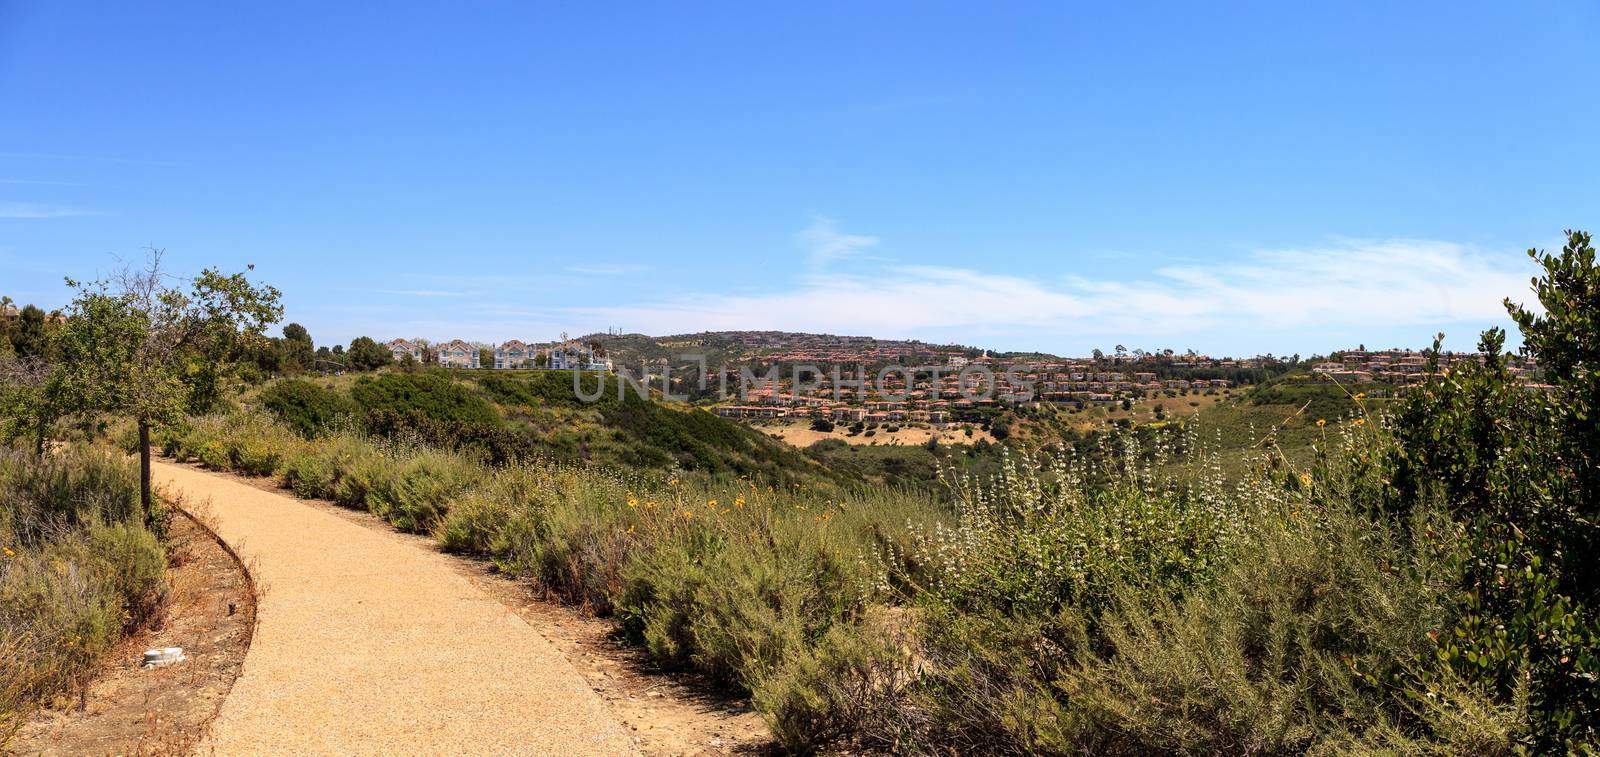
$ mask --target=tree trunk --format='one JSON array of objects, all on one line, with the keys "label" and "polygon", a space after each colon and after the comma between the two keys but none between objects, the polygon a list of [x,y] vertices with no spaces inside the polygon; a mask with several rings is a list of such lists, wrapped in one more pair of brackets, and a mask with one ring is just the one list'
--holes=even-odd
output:
[{"label": "tree trunk", "polygon": [[140,419],[138,423],[139,439],[140,471],[140,494],[142,510],[147,521],[153,517],[151,486],[150,426],[146,420]]}]

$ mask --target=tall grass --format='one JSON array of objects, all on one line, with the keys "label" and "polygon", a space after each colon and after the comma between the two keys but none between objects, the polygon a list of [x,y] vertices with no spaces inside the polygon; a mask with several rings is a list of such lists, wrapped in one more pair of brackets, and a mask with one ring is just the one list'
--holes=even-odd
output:
[{"label": "tall grass", "polygon": [[80,691],[95,664],[125,632],[139,626],[157,614],[166,597],[165,552],[158,535],[147,528],[139,506],[138,480],[130,462],[106,452],[74,447],[41,457],[9,449],[0,450],[0,656],[0,747],[19,724],[24,713],[38,702]]},{"label": "tall grass", "polygon": [[527,578],[554,597],[614,619],[620,632],[666,667],[695,671],[748,693],[786,747],[804,752],[840,743],[899,752],[1071,753],[1509,750],[1521,728],[1524,705],[1496,699],[1437,665],[1435,638],[1458,608],[1456,531],[1441,508],[1418,507],[1403,519],[1387,514],[1389,438],[1377,417],[1323,428],[1310,466],[1265,449],[1250,461],[1246,479],[1233,481],[1193,427],[1148,437],[1104,436],[1098,448],[1057,458],[1011,457],[994,476],[945,475],[949,501],[884,489],[847,493],[767,486],[731,476],[625,472],[544,461],[491,468],[458,454],[342,433],[308,441],[248,418],[200,420],[166,442],[169,451],[242,471],[246,461],[276,459],[276,474],[297,493],[369,509],[405,529],[432,533],[444,549],[487,557],[502,571]]}]

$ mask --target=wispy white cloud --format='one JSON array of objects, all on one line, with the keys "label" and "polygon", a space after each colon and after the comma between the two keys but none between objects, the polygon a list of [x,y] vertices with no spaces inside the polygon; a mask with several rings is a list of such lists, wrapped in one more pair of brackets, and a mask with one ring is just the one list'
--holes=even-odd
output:
[{"label": "wispy white cloud", "polygon": [[466,296],[467,292],[456,291],[421,289],[385,289],[376,291],[381,294],[400,296],[432,298],[447,297],[459,297]]},{"label": "wispy white cloud", "polygon": [[830,218],[818,216],[810,226],[800,232],[797,237],[797,243],[806,251],[808,264],[814,269],[822,269],[832,263],[855,255],[865,249],[875,246],[879,243],[879,237],[873,236],[846,234],[839,231],[834,221]]},{"label": "wispy white cloud", "polygon": [[74,207],[28,203],[6,203],[0,205],[0,219],[41,219],[97,215],[94,211]]},{"label": "wispy white cloud", "polygon": [[568,266],[565,270],[570,273],[593,276],[621,276],[637,274],[649,271],[649,266],[637,264],[598,263]]},{"label": "wispy white cloud", "polygon": [[[728,329],[777,329],[900,337],[977,339],[985,335],[1027,336],[1033,341],[1167,339],[1194,335],[1223,337],[1260,332],[1366,333],[1398,327],[1504,320],[1502,297],[1526,291],[1529,271],[1522,255],[1497,255],[1455,243],[1418,240],[1349,241],[1327,246],[1257,252],[1233,263],[1161,267],[1143,278],[1073,276],[1051,281],[975,269],[885,264],[878,271],[805,275],[783,290],[757,295],[694,293],[677,298],[586,311],[595,322],[622,323],[659,334]],[[835,243],[846,254],[868,243]]]}]

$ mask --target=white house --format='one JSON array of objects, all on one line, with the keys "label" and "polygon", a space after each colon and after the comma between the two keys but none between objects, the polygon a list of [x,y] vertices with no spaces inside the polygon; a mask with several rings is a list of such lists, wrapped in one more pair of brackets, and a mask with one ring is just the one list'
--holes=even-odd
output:
[{"label": "white house", "polygon": [[469,368],[475,369],[480,367],[479,351],[476,346],[459,339],[435,346],[435,355],[437,363],[442,366]]},{"label": "white house", "polygon": [[580,344],[576,342],[569,342],[551,347],[548,352],[548,368],[556,370],[576,369],[581,370],[610,372],[614,368],[611,360],[602,354],[598,355],[592,346]]},{"label": "white house", "polygon": [[394,339],[385,344],[393,360],[398,361],[403,360],[404,356],[408,355],[417,362],[421,362],[423,356],[421,348],[409,340],[401,339]]},{"label": "white house", "polygon": [[524,342],[514,339],[501,344],[494,352],[494,369],[520,369],[533,367],[535,352]]}]

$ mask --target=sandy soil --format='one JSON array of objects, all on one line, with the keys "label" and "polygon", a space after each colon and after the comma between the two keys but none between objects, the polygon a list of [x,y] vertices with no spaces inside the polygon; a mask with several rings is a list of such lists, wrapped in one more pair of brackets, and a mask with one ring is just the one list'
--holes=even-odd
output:
[{"label": "sandy soil", "polygon": [[[170,522],[171,564],[168,575],[172,589],[160,624],[122,643],[86,690],[78,706],[36,712],[5,749],[16,754],[79,755],[136,754],[174,754],[187,752],[201,740],[240,672],[254,625],[255,597],[245,569],[206,529],[189,517],[177,513]],[[167,668],[143,669],[137,664],[145,648],[182,646],[189,660]]]},{"label": "sandy soil", "polygon": [[163,485],[192,499],[210,498],[218,535],[249,564],[258,588],[258,623],[243,669],[199,751],[218,754],[301,754],[460,753],[610,755],[636,753],[635,743],[617,717],[550,640],[459,573],[450,558],[279,494],[188,467],[158,462],[155,476]]}]

